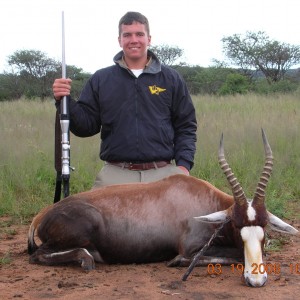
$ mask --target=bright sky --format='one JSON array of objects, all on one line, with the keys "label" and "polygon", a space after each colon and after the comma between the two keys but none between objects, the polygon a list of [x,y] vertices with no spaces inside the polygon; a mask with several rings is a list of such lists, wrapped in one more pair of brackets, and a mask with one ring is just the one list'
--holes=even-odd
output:
[{"label": "bright sky", "polygon": [[212,58],[223,60],[221,39],[225,36],[230,36],[234,34],[244,34],[248,31],[265,31],[270,38],[283,42],[295,45],[300,45],[300,20],[299,16],[300,6],[299,0],[202,0],[83,0],[0,0],[0,32],[1,36],[0,57],[0,74],[4,69],[8,71],[7,58],[18,50],[39,50],[46,53],[48,57],[61,61],[61,15],[63,10],[65,16],[66,54],[66,63],[80,67],[85,71],[93,73],[100,68],[111,65],[113,56],[120,50],[117,39],[119,19],[128,11],[139,11],[149,19],[152,38],[152,45],[159,45],[166,44],[184,49],[184,55],[181,60],[191,65],[199,65],[205,67],[212,65]]}]

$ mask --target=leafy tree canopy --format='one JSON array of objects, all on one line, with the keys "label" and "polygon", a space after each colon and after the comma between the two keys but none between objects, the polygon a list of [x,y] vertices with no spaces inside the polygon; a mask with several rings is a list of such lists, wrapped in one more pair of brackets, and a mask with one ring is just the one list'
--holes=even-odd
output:
[{"label": "leafy tree canopy", "polygon": [[45,53],[37,50],[18,50],[13,54],[9,56],[8,61],[9,65],[13,68],[14,72],[19,74],[24,73],[22,74],[27,74],[36,78],[40,78],[47,75],[48,72],[53,71],[55,72],[59,67],[59,63],[52,59],[47,57]]},{"label": "leafy tree canopy", "polygon": [[263,73],[269,83],[276,82],[284,78],[284,76],[289,69],[300,62],[300,46],[291,45],[286,43],[282,43],[278,41],[272,40],[270,38],[266,33],[261,31],[257,32],[248,32],[244,36],[236,34],[222,38],[223,46],[223,51],[228,58],[230,62],[244,70],[251,69],[255,69]]},{"label": "leafy tree canopy", "polygon": [[157,46],[152,46],[151,45],[150,50],[155,53],[160,60],[162,64],[170,66],[174,65],[177,60],[182,56],[184,52],[183,49],[180,48],[176,46],[177,47],[173,47],[168,45],[161,45]]}]

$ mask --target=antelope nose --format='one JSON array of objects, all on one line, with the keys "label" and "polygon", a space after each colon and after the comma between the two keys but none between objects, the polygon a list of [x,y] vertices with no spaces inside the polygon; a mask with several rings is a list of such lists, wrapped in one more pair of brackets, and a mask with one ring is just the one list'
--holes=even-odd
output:
[{"label": "antelope nose", "polygon": [[245,280],[246,285],[250,287],[262,287],[266,284],[267,278],[268,277],[264,274],[265,275],[259,278],[247,277],[244,278]]}]

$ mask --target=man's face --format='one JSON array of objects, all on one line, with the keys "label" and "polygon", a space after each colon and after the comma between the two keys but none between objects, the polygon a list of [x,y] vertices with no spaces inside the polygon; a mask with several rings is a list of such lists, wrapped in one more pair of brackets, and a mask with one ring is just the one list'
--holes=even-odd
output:
[{"label": "man's face", "polygon": [[146,30],[145,25],[134,21],[132,25],[127,25],[121,24],[121,33],[118,39],[121,48],[122,48],[126,58],[133,60],[137,60],[146,56],[147,56],[147,49],[150,44],[151,40],[151,36],[148,35]]}]

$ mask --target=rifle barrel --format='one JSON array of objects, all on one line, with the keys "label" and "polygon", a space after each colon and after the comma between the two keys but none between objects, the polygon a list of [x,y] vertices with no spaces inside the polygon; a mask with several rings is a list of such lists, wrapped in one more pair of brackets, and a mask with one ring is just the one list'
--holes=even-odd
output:
[{"label": "rifle barrel", "polygon": [[[68,100],[66,96],[64,96],[61,102],[61,110],[60,121],[61,129],[62,137],[61,135],[62,157],[62,179],[64,187],[64,197],[67,197],[69,194],[69,189],[70,167],[70,145],[69,122],[70,124],[69,117]],[[62,12],[62,78],[66,78],[66,71],[65,50],[65,35],[64,16],[64,12]]]}]

